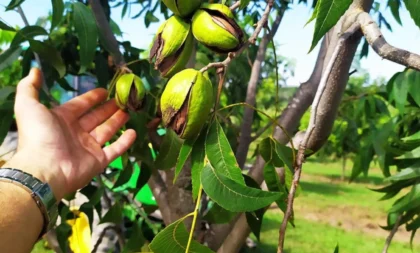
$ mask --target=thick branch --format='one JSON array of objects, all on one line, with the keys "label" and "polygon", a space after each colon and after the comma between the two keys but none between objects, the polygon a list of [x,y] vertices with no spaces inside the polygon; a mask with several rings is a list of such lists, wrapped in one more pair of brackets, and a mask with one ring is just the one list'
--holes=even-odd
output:
[{"label": "thick branch", "polygon": [[284,216],[280,229],[279,234],[278,253],[283,253],[284,241],[286,233],[287,225],[291,216],[292,216],[293,210],[294,199],[297,187],[299,183],[302,169],[302,165],[304,161],[306,147],[311,137],[313,131],[317,123],[316,119],[317,117],[317,110],[320,104],[320,100],[324,93],[327,81],[331,73],[339,54],[342,49],[344,42],[360,28],[359,24],[355,23],[348,31],[341,35],[333,54],[324,72],[312,105],[312,110],[309,125],[305,135],[304,139],[300,145],[294,168],[295,169],[293,181],[288,197],[287,209]]},{"label": "thick branch", "polygon": [[113,56],[116,66],[121,67],[125,65],[124,59],[119,49],[118,42],[114,35],[101,5],[100,1],[96,0],[88,0],[91,7],[95,17],[97,25],[101,30],[101,34],[103,35],[103,43],[106,43]]},{"label": "thick branch", "polygon": [[361,29],[366,39],[371,46],[377,54],[384,58],[393,62],[398,63],[407,67],[420,71],[420,55],[401,49],[395,47],[387,43],[380,29],[375,21],[374,22],[367,12],[363,12],[358,15],[357,21],[361,24]]},{"label": "thick branch", "polygon": [[[245,102],[253,106],[255,105],[256,101],[257,86],[259,82],[261,75],[261,70],[263,61],[264,62],[268,45],[276,33],[283,17],[286,7],[279,10],[271,29],[271,33],[267,32],[263,37],[259,45],[259,46],[256,58],[253,64],[250,79],[248,84],[246,98]],[[250,143],[252,142],[251,134],[252,130],[252,124],[254,116],[254,109],[246,107],[244,110],[244,114],[241,127],[239,143],[236,153],[236,157],[239,165],[242,169],[245,164]]]},{"label": "thick branch", "polygon": [[398,230],[400,223],[402,219],[402,215],[403,214],[399,215],[395,223],[393,228],[388,236],[386,240],[386,242],[382,251],[382,253],[387,253],[390,245],[394,236]]},{"label": "thick branch", "polygon": [[[51,94],[48,88],[46,82],[44,74],[42,77],[42,89],[50,100],[52,106],[58,106],[59,104]],[[20,5],[17,8],[17,11],[21,17],[26,27],[30,25]],[[38,67],[41,71],[42,73],[42,67],[41,60],[38,54],[34,52],[34,56],[36,61],[38,65]]]}]

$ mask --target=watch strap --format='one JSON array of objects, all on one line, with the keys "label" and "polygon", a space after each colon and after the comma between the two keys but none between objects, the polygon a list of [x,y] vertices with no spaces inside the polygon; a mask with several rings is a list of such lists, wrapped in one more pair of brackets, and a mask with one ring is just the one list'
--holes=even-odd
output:
[{"label": "watch strap", "polygon": [[44,219],[44,223],[43,230],[40,236],[41,236],[50,230],[54,226],[58,216],[57,202],[52,191],[50,187],[47,183],[44,183],[30,174],[20,170],[11,168],[0,168],[0,181],[4,181],[15,184],[20,186],[29,192],[40,210],[42,214]]}]

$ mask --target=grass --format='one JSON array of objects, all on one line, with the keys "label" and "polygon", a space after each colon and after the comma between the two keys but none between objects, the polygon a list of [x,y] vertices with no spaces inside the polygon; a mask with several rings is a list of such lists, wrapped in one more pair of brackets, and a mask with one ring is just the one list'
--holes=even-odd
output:
[{"label": "grass", "polygon": [[[388,233],[378,226],[386,224],[386,212],[395,200],[383,201],[377,201],[382,195],[372,191],[368,188],[377,188],[383,185],[383,178],[379,169],[372,168],[368,176],[360,178],[351,183],[341,181],[341,163],[321,163],[309,162],[304,165],[301,183],[302,191],[295,202],[295,228],[288,226],[285,242],[285,252],[292,253],[332,252],[338,243],[341,252],[381,252]],[[283,215],[278,209],[270,209],[264,217],[260,240],[256,249],[246,249],[244,253],[271,253],[277,251],[278,231]],[[413,240],[416,244],[412,252],[409,243],[410,234],[401,228],[395,237],[388,252],[408,253],[415,252],[420,252],[419,235]],[[351,167],[350,164],[347,172],[350,173]]]},{"label": "grass", "polygon": [[[386,212],[395,200],[377,201],[382,195],[370,190],[370,188],[378,188],[383,185],[383,177],[379,169],[372,168],[367,177],[361,177],[351,183],[340,180],[341,172],[341,163],[321,163],[312,161],[304,164],[301,184],[302,190],[295,202],[295,228],[289,226],[285,242],[285,249],[287,253],[332,253],[336,245],[339,244],[340,253],[351,253],[358,252],[365,253],[381,252],[383,246],[388,233],[378,226],[386,224]],[[283,216],[279,209],[275,208],[269,210],[264,217],[260,240],[256,248],[243,250],[244,253],[272,253],[277,251],[278,231]],[[420,235],[414,239],[415,246],[412,252],[409,243],[410,234],[406,232],[401,228],[392,242],[389,253],[397,252],[402,253],[420,252]],[[52,252],[44,250],[42,243],[38,243],[32,253],[41,253]],[[347,175],[349,174],[352,166],[348,163]]]}]

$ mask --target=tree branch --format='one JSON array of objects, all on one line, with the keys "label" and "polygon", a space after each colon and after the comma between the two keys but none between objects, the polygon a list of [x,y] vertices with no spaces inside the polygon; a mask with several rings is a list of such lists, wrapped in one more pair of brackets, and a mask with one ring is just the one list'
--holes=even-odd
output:
[{"label": "tree branch", "polygon": [[398,63],[407,67],[420,71],[420,55],[401,49],[395,47],[387,43],[380,29],[375,21],[374,22],[367,12],[363,12],[358,15],[357,21],[361,24],[361,29],[366,39],[371,46],[377,54],[384,58],[393,62]]},{"label": "tree branch", "polygon": [[387,253],[388,251],[388,249],[394,236],[398,230],[400,223],[402,219],[402,215],[403,214],[399,215],[395,223],[393,228],[388,236],[386,240],[386,242],[382,251],[382,253]]},{"label": "tree branch", "polygon": [[125,66],[124,58],[119,49],[119,45],[117,40],[114,35],[101,5],[100,1],[96,0],[89,0],[89,3],[92,9],[98,28],[100,28],[104,39],[103,43],[107,43],[107,47],[112,51],[110,52],[113,56],[113,60],[117,67],[121,67]]},{"label": "tree branch", "polygon": [[313,102],[312,107],[311,115],[309,125],[305,135],[304,139],[300,145],[294,167],[295,167],[294,177],[288,197],[287,209],[283,218],[279,233],[278,253],[283,253],[285,235],[286,233],[287,225],[291,216],[292,216],[294,199],[297,187],[299,183],[302,169],[302,165],[304,161],[305,157],[305,150],[317,123],[316,119],[317,117],[317,110],[326,87],[327,81],[330,75],[341,50],[345,41],[353,34],[360,29],[360,25],[356,23],[350,27],[344,34],[340,36],[338,43],[323,75],[316,94]]},{"label": "tree branch", "polygon": [[106,234],[109,230],[113,230],[118,234],[119,234],[119,230],[117,226],[112,225],[104,228],[98,238],[98,239],[95,244],[91,252],[94,253],[96,253],[99,248],[99,247],[102,242],[102,241]]},{"label": "tree branch", "polygon": [[[51,94],[48,88],[46,82],[45,77],[46,76],[42,75],[42,89],[50,100],[53,107],[54,106],[58,106],[59,104]],[[17,11],[21,17],[25,25],[26,26],[30,26],[30,25],[20,5],[17,8]],[[41,60],[38,54],[34,52],[34,56],[39,68],[41,71],[42,73],[42,67]]]},{"label": "tree branch", "polygon": [[[272,31],[271,33],[267,31],[260,42],[255,60],[253,63],[252,68],[250,79],[248,84],[246,97],[245,102],[250,105],[254,106],[256,102],[256,98],[257,88],[261,75],[261,71],[262,65],[266,56],[268,45],[276,33],[283,17],[286,9],[285,5],[278,12],[274,21],[272,25]],[[246,107],[244,110],[244,114],[241,127],[238,147],[236,151],[236,156],[238,163],[239,167],[243,168],[245,164],[250,144],[252,141],[251,134],[252,130],[252,126],[254,115],[254,109]]]},{"label": "tree branch", "polygon": [[239,8],[241,2],[239,1],[236,2],[232,5],[230,6],[230,10],[233,11],[237,9],[238,8]]}]

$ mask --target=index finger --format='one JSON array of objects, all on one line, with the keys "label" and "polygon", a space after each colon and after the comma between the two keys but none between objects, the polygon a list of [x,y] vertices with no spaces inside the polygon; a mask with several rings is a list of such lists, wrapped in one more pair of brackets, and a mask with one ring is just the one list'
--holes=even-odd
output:
[{"label": "index finger", "polygon": [[78,118],[89,111],[95,106],[102,103],[103,102],[107,99],[108,94],[107,90],[106,90],[102,88],[96,88],[84,94],[74,98],[69,101],[58,108],[58,110],[60,110],[69,111],[72,115],[73,117]]}]

